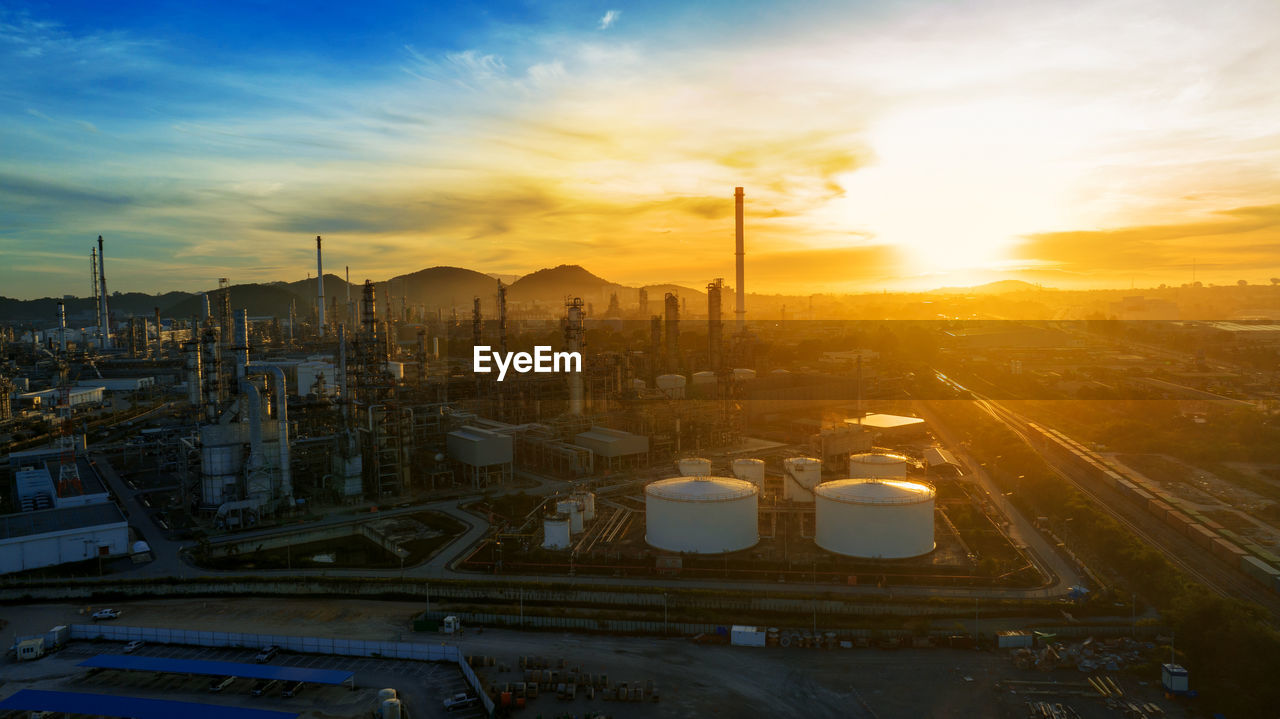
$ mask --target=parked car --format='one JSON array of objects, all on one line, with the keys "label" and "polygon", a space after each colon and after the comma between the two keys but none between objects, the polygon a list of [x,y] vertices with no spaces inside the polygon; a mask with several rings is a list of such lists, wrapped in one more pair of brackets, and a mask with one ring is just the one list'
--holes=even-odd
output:
[{"label": "parked car", "polygon": [[129,654],[144,646],[144,642],[141,640],[134,640],[129,642],[124,646],[123,651],[124,653]]},{"label": "parked car", "polygon": [[216,693],[221,692],[235,681],[235,677],[231,676],[227,676],[213,679],[208,688],[209,692]]},{"label": "parked car", "polygon": [[271,680],[263,679],[257,681],[251,689],[251,696],[261,696],[272,689],[278,682],[277,680]]},{"label": "parked car", "polygon": [[95,612],[91,615],[93,620],[106,620],[119,618],[121,614],[118,610],[108,608],[104,608]]},{"label": "parked car", "polygon": [[268,663],[279,653],[280,649],[278,646],[272,645],[263,648],[255,657],[255,663]]},{"label": "parked car", "polygon": [[476,697],[464,692],[455,694],[451,697],[445,699],[443,702],[444,709],[451,712],[453,710],[470,706],[479,700]]},{"label": "parked car", "polygon": [[285,685],[281,693],[282,697],[294,697],[302,688],[304,683],[301,681],[295,681]]}]

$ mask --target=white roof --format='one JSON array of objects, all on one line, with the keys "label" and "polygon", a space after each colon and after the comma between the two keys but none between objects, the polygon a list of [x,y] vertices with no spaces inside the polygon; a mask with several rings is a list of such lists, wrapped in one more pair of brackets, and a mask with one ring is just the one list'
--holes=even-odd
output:
[{"label": "white roof", "polygon": [[727,477],[709,476],[705,477],[679,477],[656,481],[644,487],[646,495],[666,499],[681,501],[710,502],[742,498],[756,494],[758,490],[755,485],[748,481]]},{"label": "white roof", "polygon": [[901,454],[882,452],[866,452],[851,454],[850,459],[854,461],[869,464],[892,464],[906,462],[908,461],[907,457]]},{"label": "white roof", "polygon": [[901,480],[853,478],[821,483],[815,489],[816,495],[835,501],[858,504],[908,504],[930,500],[934,495],[934,489],[926,484]]}]

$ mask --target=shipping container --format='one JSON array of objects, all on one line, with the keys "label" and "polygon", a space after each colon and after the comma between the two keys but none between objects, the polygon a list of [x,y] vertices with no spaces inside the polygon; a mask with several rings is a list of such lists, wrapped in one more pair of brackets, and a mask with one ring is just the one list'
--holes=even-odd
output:
[{"label": "shipping container", "polygon": [[1214,537],[1213,550],[1220,557],[1226,561],[1231,562],[1238,566],[1241,557],[1247,556],[1247,552],[1233,543],[1221,537]]},{"label": "shipping container", "polygon": [[1206,549],[1212,550],[1214,541],[1217,537],[1214,533],[1202,525],[1196,524],[1191,529],[1189,533],[1190,538],[1198,545]]},{"label": "shipping container", "polygon": [[1275,588],[1280,584],[1280,570],[1253,556],[1246,556],[1241,558],[1241,570],[1263,585]]}]

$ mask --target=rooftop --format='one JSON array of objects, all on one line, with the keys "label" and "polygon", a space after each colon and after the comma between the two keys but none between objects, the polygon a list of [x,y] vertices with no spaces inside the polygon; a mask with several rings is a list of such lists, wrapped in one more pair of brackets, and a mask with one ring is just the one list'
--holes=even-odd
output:
[{"label": "rooftop", "polygon": [[125,519],[115,504],[110,502],[103,502],[94,504],[0,515],[0,540],[5,540],[53,532],[125,523]]}]

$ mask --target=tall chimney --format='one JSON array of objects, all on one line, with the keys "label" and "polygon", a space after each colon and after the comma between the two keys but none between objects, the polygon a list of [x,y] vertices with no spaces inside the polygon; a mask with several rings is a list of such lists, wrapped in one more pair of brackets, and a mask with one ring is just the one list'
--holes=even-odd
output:
[{"label": "tall chimney", "polygon": [[325,319],[324,282],[321,248],[321,236],[316,236],[317,260],[317,289],[318,293],[317,298],[318,325],[317,330],[317,334],[322,337],[325,335],[326,326]]},{"label": "tall chimney", "polygon": [[[98,281],[98,261],[96,247],[91,250],[91,277],[94,301],[95,323],[99,323],[101,318],[101,299]],[[103,337],[101,325],[99,326],[97,334],[97,347],[102,348]]]},{"label": "tall chimney", "polygon": [[745,277],[744,254],[744,227],[743,212],[744,192],[742,187],[735,187],[736,257],[736,285],[735,289],[736,297],[736,320],[737,332],[741,334],[745,331]]},{"label": "tall chimney", "polygon": [[105,280],[105,257],[103,249],[103,237],[98,235],[98,255],[99,289],[101,298],[99,322],[102,334],[102,349],[113,348],[110,325],[109,323],[108,292]]},{"label": "tall chimney", "polygon": [[63,300],[57,300],[57,311],[58,333],[59,337],[58,344],[59,355],[65,357],[67,348],[66,335],[66,320],[65,305]]}]

